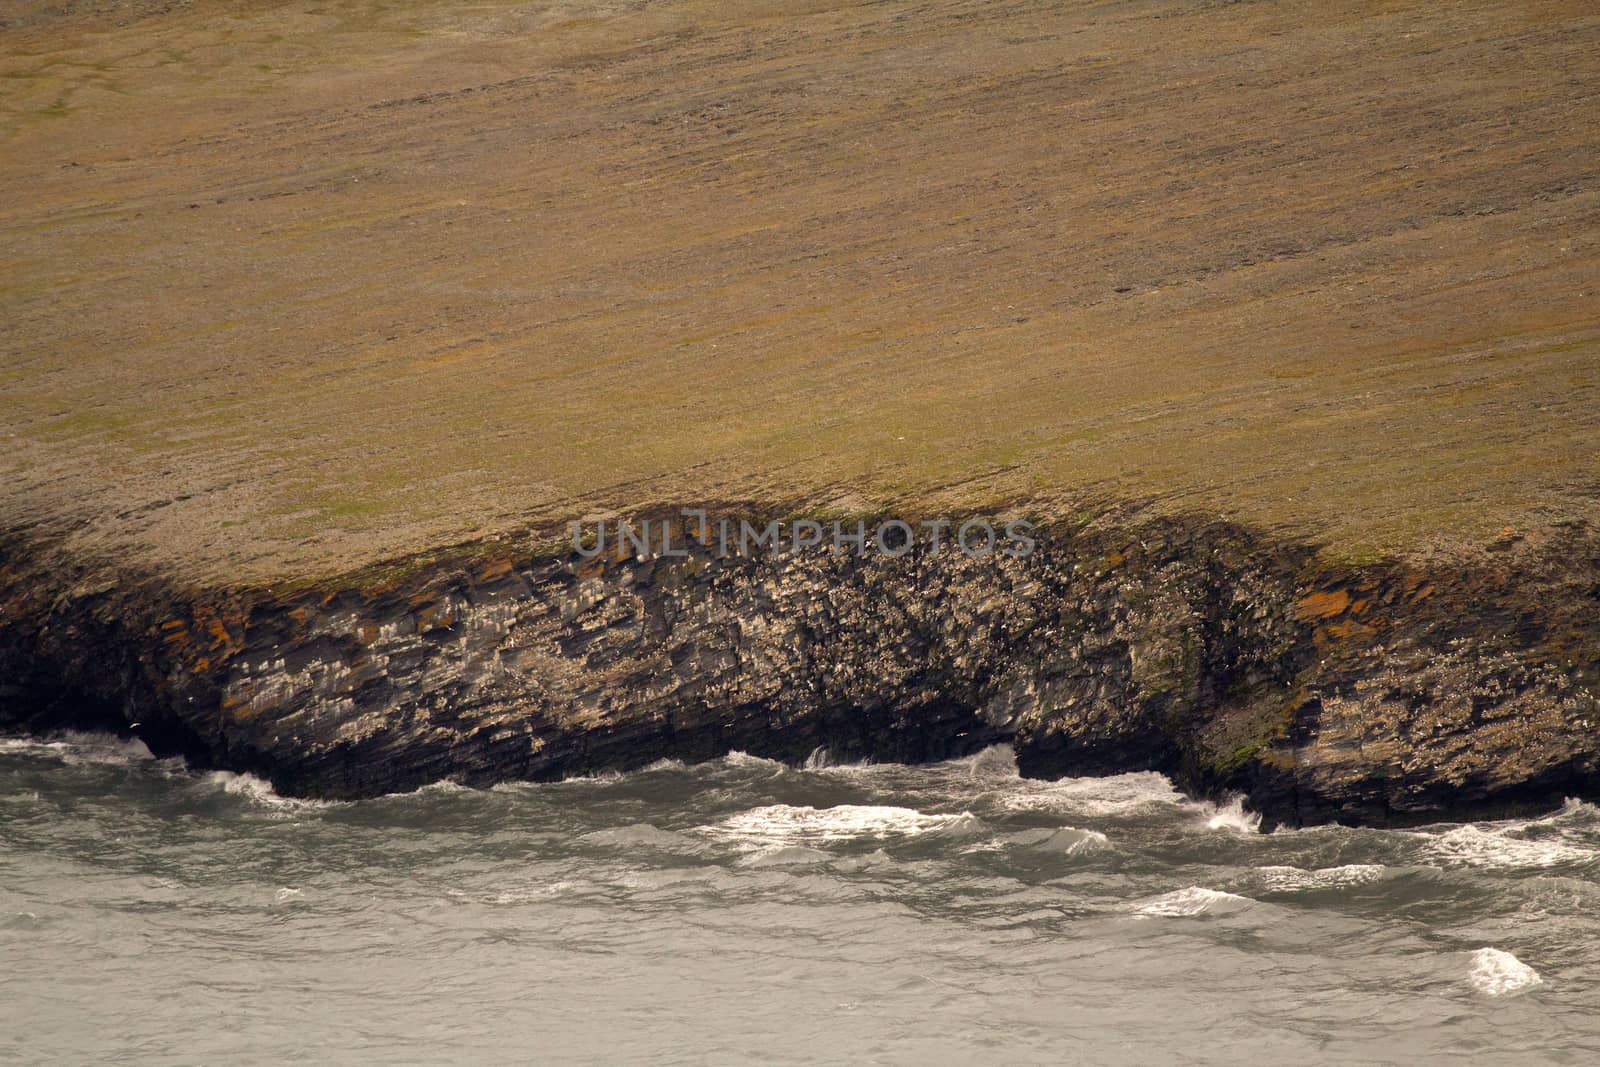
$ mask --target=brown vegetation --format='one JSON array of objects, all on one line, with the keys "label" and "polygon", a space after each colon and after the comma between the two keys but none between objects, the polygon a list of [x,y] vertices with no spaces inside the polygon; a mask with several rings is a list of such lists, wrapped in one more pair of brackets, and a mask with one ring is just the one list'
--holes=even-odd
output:
[{"label": "brown vegetation", "polygon": [[1099,494],[1217,513],[1326,541],[1345,554],[1389,553],[1592,512],[1600,479],[1600,12],[1583,2],[1300,4],[1195,0],[854,2],[310,3],[54,6],[23,0],[0,21],[0,411],[0,521],[61,533],[76,550],[116,552],[201,579],[328,573],[437,543],[641,501],[740,497],[859,507]]}]

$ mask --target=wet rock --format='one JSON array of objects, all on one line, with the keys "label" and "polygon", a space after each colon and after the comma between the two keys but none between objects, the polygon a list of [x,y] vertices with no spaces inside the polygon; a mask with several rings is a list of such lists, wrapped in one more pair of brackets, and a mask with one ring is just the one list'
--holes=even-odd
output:
[{"label": "wet rock", "polygon": [[23,541],[8,542],[0,586],[0,723],[33,730],[98,724],[138,733],[154,750],[268,777],[285,794],[349,797],[406,789],[445,777],[475,784],[638,767],[663,757],[704,759],[735,749],[799,763],[820,747],[836,758],[935,761],[1009,738],[1026,775],[1061,777],[1157,768],[1196,794],[1242,789],[1271,822],[1406,821],[1600,793],[1596,668],[1600,661],[1600,548],[1589,530],[1568,525],[1468,564],[1330,569],[1306,545],[1280,544],[1230,524],[1165,520],[1050,532],[1032,555],[970,557],[920,543],[906,556],[837,554],[825,548],[728,560],[693,542],[686,557],[516,555],[484,545],[449,562],[416,561],[300,591],[181,589],[151,578],[93,582]]}]

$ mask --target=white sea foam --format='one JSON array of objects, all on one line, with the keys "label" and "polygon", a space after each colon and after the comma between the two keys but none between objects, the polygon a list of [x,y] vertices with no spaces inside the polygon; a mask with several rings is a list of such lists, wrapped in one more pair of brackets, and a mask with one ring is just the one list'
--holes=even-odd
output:
[{"label": "white sea foam", "polygon": [[1135,904],[1133,909],[1137,915],[1152,917],[1183,917],[1204,914],[1229,914],[1250,907],[1254,902],[1250,898],[1212,889],[1193,886],[1161,895]]},{"label": "white sea foam", "polygon": [[1580,799],[1569,797],[1564,800],[1562,808],[1551,815],[1546,817],[1546,821],[1552,821],[1579,817],[1591,820],[1600,818],[1600,807]]},{"label": "white sea foam", "polygon": [[806,806],[772,805],[745,811],[702,830],[725,837],[796,842],[839,841],[873,837],[899,837],[914,836],[942,830],[960,832],[975,829],[978,822],[970,813],[950,814],[925,814],[909,808],[881,806],[843,805],[820,809]]},{"label": "white sea foam", "polygon": [[19,737],[0,738],[0,754],[14,754],[52,758],[70,765],[88,765],[97,764],[122,766],[154,761],[155,757],[144,743],[136,738],[122,739],[112,734],[67,731],[47,739]]},{"label": "white sea foam", "polygon": [[1189,803],[1165,776],[1155,772],[1136,772],[1101,778],[1073,778],[1048,783],[1019,780],[1017,791],[997,798],[998,805],[1010,811],[1040,811],[1101,816],[1117,816],[1180,806]]},{"label": "white sea foam", "polygon": [[995,803],[1005,810],[1097,817],[1123,817],[1166,810],[1189,810],[1199,816],[1208,829],[1258,834],[1262,819],[1260,814],[1245,810],[1243,797],[1235,797],[1222,804],[1191,800],[1178,791],[1167,777],[1156,772],[1135,772],[1108,777],[1067,779],[1051,783],[1018,782],[1014,790],[996,798]]},{"label": "white sea foam", "polygon": [[945,766],[965,773],[969,778],[1001,778],[1020,779],[1014,746],[1008,744],[995,744],[970,755],[946,761]]},{"label": "white sea foam", "polygon": [[1543,980],[1537,971],[1525,964],[1512,954],[1500,949],[1485,947],[1472,952],[1472,963],[1468,978],[1473,987],[1486,995],[1501,996],[1519,993],[1542,984]]},{"label": "white sea foam", "polygon": [[1600,818],[1600,809],[1580,799],[1568,797],[1564,801],[1562,807],[1554,811],[1538,817],[1526,819],[1497,821],[1488,825],[1496,832],[1516,832],[1535,827],[1555,826],[1571,823],[1591,823]]},{"label": "white sea foam", "polygon": [[[817,746],[807,757],[802,766],[805,771],[824,772],[843,777],[880,776],[891,777],[913,775],[951,780],[972,779],[1007,780],[1018,783],[1023,781],[1018,771],[1014,751],[1010,745],[1001,744],[991,746],[971,755],[923,765],[915,765],[893,762],[881,762],[868,758],[844,760],[833,755],[826,746]],[[1049,783],[1030,781],[1028,785],[1043,786]]]},{"label": "white sea foam", "polygon": [[788,769],[782,762],[762,757],[754,756],[739,750],[735,750],[727,753],[723,760],[728,767],[768,769],[780,772]]},{"label": "white sea foam", "polygon": [[803,765],[803,769],[813,771],[825,769],[837,766],[826,746],[817,746],[808,756]]},{"label": "white sea foam", "polygon": [[948,821],[931,829],[932,834],[943,837],[964,838],[987,834],[991,828],[985,821],[970,812],[964,811],[949,818]]},{"label": "white sea foam", "polygon": [[[543,783],[559,786],[602,784],[621,781],[624,776],[622,772],[612,769],[595,771],[591,774],[575,775],[562,778],[552,783]],[[504,787],[509,791],[523,788],[533,783],[514,782],[510,783],[499,783],[491,788],[498,789]]]},{"label": "white sea foam", "polygon": [[218,788],[226,794],[240,797],[265,808],[284,813],[303,812],[331,807],[339,802],[287,797],[277,794],[268,782],[251,774],[226,771],[215,771],[205,774],[201,779],[202,783]]},{"label": "white sea foam", "polygon": [[441,779],[423,785],[408,792],[384,794],[382,800],[402,800],[408,798],[415,798],[441,796],[453,796],[477,794],[484,791],[449,779]]},{"label": "white sea foam", "polygon": [[1262,819],[1260,814],[1247,811],[1244,806],[1244,798],[1236,796],[1225,804],[1221,805],[1206,803],[1201,804],[1202,812],[1207,814],[1206,825],[1210,830],[1226,830],[1241,833],[1258,833]]},{"label": "white sea foam", "polygon": [[1589,864],[1600,858],[1600,853],[1552,840],[1535,840],[1511,836],[1515,828],[1487,830],[1474,825],[1465,825],[1442,832],[1418,832],[1417,836],[1425,838],[1427,850],[1445,861],[1475,867],[1541,868],[1562,865]]},{"label": "white sea foam", "polygon": [[1270,866],[1255,868],[1253,876],[1264,888],[1275,891],[1294,891],[1350,887],[1368,884],[1382,879],[1389,868],[1375,864],[1353,864],[1309,870],[1291,866]]}]

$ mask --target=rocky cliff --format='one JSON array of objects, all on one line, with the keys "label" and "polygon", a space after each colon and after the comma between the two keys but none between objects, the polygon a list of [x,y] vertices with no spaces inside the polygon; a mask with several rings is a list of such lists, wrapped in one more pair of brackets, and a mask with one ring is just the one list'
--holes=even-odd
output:
[{"label": "rocky cliff", "polygon": [[1025,774],[1056,777],[1158,768],[1195,793],[1242,790],[1271,823],[1410,821],[1600,794],[1600,537],[1577,523],[1506,537],[1469,560],[1332,568],[1306,546],[1279,543],[1226,523],[1168,519],[1044,527],[1032,554],[972,557],[919,542],[901,557],[829,547],[728,557],[691,536],[681,558],[620,547],[588,560],[559,541],[477,544],[298,589],[183,590],[155,579],[74,572],[20,538],[6,542],[0,586],[0,723],[12,728],[109,727],[140,735],[156,751],[266,776],[283,793],[356,798],[451,777],[473,785],[638,766],[662,757],[707,758],[735,749],[798,762],[820,747],[839,759],[936,760],[1009,738]]}]

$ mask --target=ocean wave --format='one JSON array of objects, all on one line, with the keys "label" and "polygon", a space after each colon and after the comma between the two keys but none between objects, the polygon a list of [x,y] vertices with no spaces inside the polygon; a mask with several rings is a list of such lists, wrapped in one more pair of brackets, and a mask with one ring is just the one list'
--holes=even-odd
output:
[{"label": "ocean wave", "polygon": [[1209,802],[1198,802],[1197,806],[1205,820],[1207,828],[1211,830],[1223,830],[1246,834],[1259,834],[1262,817],[1259,813],[1247,812],[1243,796],[1237,796],[1222,805]]},{"label": "ocean wave", "polygon": [[749,754],[738,749],[727,753],[721,761],[726,767],[733,768],[768,769],[778,772],[782,772],[789,769],[786,765],[779,761]]},{"label": "ocean wave", "polygon": [[1550,822],[1581,818],[1587,821],[1600,821],[1600,806],[1591,803],[1578,798],[1568,797],[1564,799],[1562,808],[1548,816],[1543,821]]},{"label": "ocean wave", "polygon": [[1530,839],[1513,836],[1515,826],[1488,830],[1469,824],[1444,831],[1420,831],[1415,834],[1424,840],[1426,850],[1441,860],[1463,866],[1487,868],[1542,868],[1554,866],[1590,864],[1600,858],[1600,853],[1558,841]]},{"label": "ocean wave", "polygon": [[1390,869],[1380,864],[1350,864],[1330,868],[1306,869],[1290,866],[1270,866],[1254,868],[1251,879],[1265,889],[1273,891],[1295,891],[1342,888],[1371,884],[1385,877]]},{"label": "ocean wave", "polygon": [[829,854],[820,850],[799,845],[784,845],[755,851],[737,861],[739,866],[757,868],[799,866],[812,866],[832,861],[833,857]]},{"label": "ocean wave", "polygon": [[1574,823],[1585,824],[1600,823],[1600,808],[1581,799],[1569,797],[1564,799],[1561,807],[1549,813],[1532,818],[1497,821],[1490,824],[1496,832],[1517,832],[1537,828],[1569,825]]},{"label": "ocean wave", "polygon": [[1024,847],[1032,850],[1072,855],[1104,851],[1113,848],[1107,835],[1098,831],[1067,826],[1058,828],[1037,828],[1004,835],[984,848],[989,850],[1009,846]]},{"label": "ocean wave", "polygon": [[1468,981],[1476,990],[1490,996],[1513,995],[1542,984],[1543,980],[1537,971],[1525,964],[1512,954],[1500,949],[1485,947],[1472,952]]},{"label": "ocean wave", "polygon": [[96,765],[125,766],[158,761],[143,741],[137,738],[121,738],[109,733],[67,731],[45,738],[19,737],[0,738],[0,754],[13,754],[56,759],[70,765]]},{"label": "ocean wave", "polygon": [[717,824],[700,828],[705,832],[725,837],[801,842],[814,841],[845,841],[863,838],[909,837],[942,831],[960,834],[976,831],[982,824],[971,813],[947,814],[925,814],[908,808],[887,806],[841,805],[825,808],[779,804],[752,809],[730,817]]},{"label": "ocean wave", "polygon": [[493,790],[469,786],[450,779],[439,779],[405,792],[387,793],[369,799],[360,803],[381,804],[444,796],[464,796],[479,795]]},{"label": "ocean wave", "polygon": [[835,859],[832,866],[835,871],[855,873],[884,870],[901,867],[902,863],[880,847],[868,854]]},{"label": "ocean wave", "polygon": [[[1008,744],[995,744],[970,755],[928,764],[912,764],[876,761],[870,758],[842,760],[834,756],[826,746],[819,746],[810,753],[801,768],[809,772],[819,772],[848,777],[863,776],[900,776],[910,772],[924,777],[949,782],[969,782],[973,780],[1002,780],[1023,781],[1017,767],[1014,749]],[[1034,781],[1034,786],[1047,784]]]},{"label": "ocean wave", "polygon": [[558,897],[588,893],[599,888],[597,884],[562,880],[546,882],[537,882],[480,896],[461,889],[450,889],[445,892],[448,897],[462,901],[480,902],[498,906],[545,902]]},{"label": "ocean wave", "polygon": [[478,795],[484,791],[477,787],[466,785],[451,779],[441,779],[421,786],[411,792],[394,795],[414,797],[446,795],[451,796]]},{"label": "ocean wave", "polygon": [[1192,803],[1179,792],[1168,778],[1156,772],[1136,772],[1099,778],[1072,778],[1051,782],[1035,782],[1019,779],[1017,790],[997,797],[994,803],[1006,810],[1016,812],[1038,812],[1098,816],[1121,816],[1181,806]]},{"label": "ocean wave", "polygon": [[705,847],[702,843],[681,833],[662,829],[648,823],[636,823],[625,826],[590,832],[581,835],[579,839],[588,843],[630,851],[642,849],[675,853],[698,853]]},{"label": "ocean wave", "polygon": [[834,768],[849,765],[836,761],[826,746],[817,746],[808,756],[802,765],[802,769],[809,771],[815,771]]},{"label": "ocean wave", "polygon": [[1107,835],[1099,831],[1069,827],[1064,827],[1033,847],[1038,850],[1056,852],[1071,855],[1103,851],[1111,848],[1110,841]]},{"label": "ocean wave", "polygon": [[238,797],[254,805],[279,813],[299,813],[337,807],[344,802],[303,798],[285,797],[276,793],[269,782],[250,774],[227,771],[211,771],[197,779],[201,785],[219,790],[226,795]]},{"label": "ocean wave", "polygon": [[967,776],[977,778],[1020,778],[1015,749],[1010,743],[1002,743],[989,746],[971,755],[947,761],[947,766],[965,772]]},{"label": "ocean wave", "polygon": [[1185,917],[1206,914],[1229,914],[1244,910],[1255,904],[1250,898],[1218,890],[1192,886],[1135,903],[1131,906],[1136,915],[1148,917]]},{"label": "ocean wave", "polygon": [[612,769],[606,769],[584,774],[567,776],[552,782],[531,782],[515,781],[496,783],[490,789],[504,791],[518,791],[531,788],[538,789],[548,786],[578,786],[600,784],[610,784],[622,781],[625,776],[623,772]]}]

